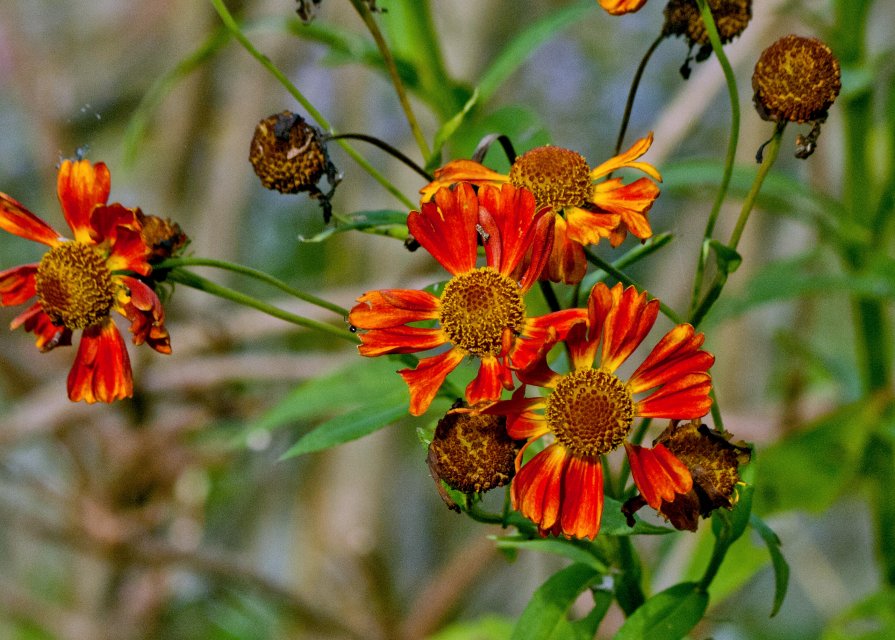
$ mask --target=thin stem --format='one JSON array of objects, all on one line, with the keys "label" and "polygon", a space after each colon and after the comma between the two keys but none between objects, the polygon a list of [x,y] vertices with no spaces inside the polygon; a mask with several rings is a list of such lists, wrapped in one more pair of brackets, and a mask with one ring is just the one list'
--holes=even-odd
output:
[{"label": "thin stem", "polygon": [[[777,123],[772,137],[765,146],[762,161],[752,185],[742,205],[740,213],[727,245],[730,249],[735,250],[741,238],[764,181],[768,174],[778,155],[785,123]],[[726,282],[728,274],[720,271],[715,276],[712,283],[699,303],[693,308],[689,317],[689,321],[694,327],[699,325],[718,298]]]},{"label": "thin stem", "polygon": [[552,312],[560,311],[562,307],[550,282],[542,280],[539,281],[539,286],[543,296],[548,306]]},{"label": "thin stem", "polygon": [[350,0],[352,4],[364,22],[373,37],[382,56],[401,106],[423,158],[428,159],[431,152],[416,118],[411,106],[396,66],[394,58],[381,32],[367,3],[362,0]]},{"label": "thin stem", "polygon": [[[268,57],[260,52],[244,34],[235,19],[224,4],[223,0],[209,0],[224,24],[238,42],[266,69],[274,76],[292,97],[296,99],[319,126],[328,131],[332,131],[332,126],[326,119],[298,89],[273,63]],[[414,207],[414,203],[405,196],[381,173],[377,170],[347,142],[339,141],[338,143],[355,162],[375,180],[397,199],[410,209]]]},{"label": "thin stem", "polygon": [[632,111],[633,106],[642,76],[651,57],[665,37],[662,32],[650,46],[645,54],[638,67],[632,82],[627,99],[621,125],[616,144],[614,155],[618,155],[622,147]]},{"label": "thin stem", "polygon": [[[633,286],[642,291],[644,290],[642,286],[621,271],[613,265],[607,262],[586,248],[584,251],[587,260],[613,277],[620,282],[627,286]],[[660,302],[659,307],[663,314],[674,322],[679,324],[683,322],[682,318],[673,310],[664,303]],[[650,299],[657,299],[651,296]]]},{"label": "thin stem", "polygon": [[168,259],[156,265],[155,270],[170,269],[189,266],[204,266],[217,268],[248,276],[268,284],[294,297],[331,311],[345,318],[348,314],[348,310],[340,306],[313,295],[294,288],[282,281],[266,273],[253,268],[220,260],[194,257],[181,257]]},{"label": "thin stem", "polygon": [[329,140],[355,139],[367,142],[385,151],[406,165],[429,182],[433,181],[434,177],[422,168],[411,159],[393,146],[373,136],[359,133],[344,133],[328,136]]},{"label": "thin stem", "polygon": [[[724,52],[711,11],[706,0],[696,0],[713,50],[721,66],[726,80],[731,108],[731,124],[724,170],[720,187],[707,221],[703,239],[703,244],[712,238],[715,226],[728,190],[732,176],[738,142],[740,123],[740,110],[736,80],[730,63]],[[691,314],[697,306],[705,273],[705,252],[700,248],[690,306]]]},{"label": "thin stem", "polygon": [[339,338],[355,344],[359,343],[358,338],[346,329],[343,329],[294,314],[231,289],[214,283],[206,279],[186,271],[177,269],[170,272],[166,278],[170,281],[176,282],[260,311],[269,315],[302,327],[319,331]]}]

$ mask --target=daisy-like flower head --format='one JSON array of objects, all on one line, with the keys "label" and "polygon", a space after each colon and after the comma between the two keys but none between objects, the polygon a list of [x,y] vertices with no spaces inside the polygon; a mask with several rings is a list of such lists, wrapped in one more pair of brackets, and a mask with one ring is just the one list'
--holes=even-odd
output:
[{"label": "daisy-like flower head", "polygon": [[646,3],[647,0],[598,0],[599,4],[604,10],[613,15],[621,15],[635,12],[642,8]]},{"label": "daisy-like flower head", "polygon": [[74,364],[68,376],[68,395],[72,401],[109,402],[133,395],[132,373],[126,346],[110,315],[114,310],[130,320],[134,344],[147,344],[160,353],[171,353],[169,334],[164,326],[164,312],[156,293],[137,276],[148,276],[151,270],[148,260],[150,251],[142,237],[138,210],[107,202],[110,190],[110,174],[105,164],[65,160],[59,168],[57,194],[74,239],[65,238],[18,202],[4,193],[0,193],[0,228],[12,234],[47,245],[49,249],[38,263],[19,266],[0,272],[0,306],[20,305],[36,297],[36,301],[10,323],[12,330],[20,326],[36,335],[36,346],[43,352],[71,343],[73,331],[83,330]]},{"label": "daisy-like flower head", "polygon": [[[447,375],[468,355],[480,360],[479,372],[466,389],[466,398],[471,405],[500,398],[501,390],[514,388],[507,353],[520,338],[559,335],[580,315],[577,310],[528,319],[523,296],[535,282],[549,254],[552,231],[548,209],[536,210],[532,193],[509,185],[481,188],[477,194],[470,184],[464,183],[437,191],[433,201],[424,203],[419,212],[410,212],[407,225],[412,235],[451,275],[440,297],[424,291],[396,289],[371,291],[363,294],[349,314],[349,323],[361,331],[360,353],[365,356],[420,352],[450,346],[439,354],[421,359],[416,368],[399,371],[411,390],[410,412],[417,416],[425,412]],[[486,266],[476,267],[479,238],[485,247]],[[437,320],[436,327],[420,327],[416,323]]]},{"label": "daisy-like flower head", "polygon": [[629,231],[642,240],[653,235],[647,215],[659,193],[659,188],[651,179],[644,177],[626,185],[621,178],[602,179],[613,172],[625,168],[636,169],[661,182],[661,175],[651,164],[637,160],[652,146],[652,134],[634,143],[630,149],[591,169],[585,158],[576,152],[561,147],[545,146],[530,150],[515,160],[508,175],[498,173],[470,160],[456,160],[435,171],[435,180],[421,190],[422,201],[427,202],[440,187],[463,181],[479,185],[508,183],[531,190],[539,207],[548,206],[554,213],[554,246],[543,277],[553,280],[572,284],[580,282],[587,268],[583,246],[594,244],[607,237],[613,247],[621,244]]},{"label": "daisy-like flower head", "polygon": [[667,333],[626,380],[615,372],[642,342],[656,321],[659,305],[658,300],[647,301],[647,294],[617,285],[611,289],[599,282],[590,293],[586,320],[572,327],[565,340],[570,354],[572,370],[564,375],[551,370],[544,357],[518,375],[522,382],[549,390],[544,397],[524,397],[521,387],[513,399],[496,403],[485,411],[506,415],[509,436],[529,441],[527,445],[549,434],[554,441],[521,466],[522,454],[516,459],[518,469],[511,488],[512,506],[538,525],[541,533],[593,539],[599,531],[603,504],[602,456],[625,444],[637,486],[646,502],[655,508],[692,488],[690,470],[660,443],[650,450],[625,441],[636,417],[691,419],[705,415],[710,409],[711,379],[708,372],[715,358],[701,348],[705,337],[688,324],[680,324]]}]

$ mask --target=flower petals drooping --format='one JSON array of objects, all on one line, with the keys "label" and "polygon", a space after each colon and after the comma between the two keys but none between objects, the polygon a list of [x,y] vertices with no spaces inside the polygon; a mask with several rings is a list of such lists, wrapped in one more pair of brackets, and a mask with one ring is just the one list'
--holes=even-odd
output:
[{"label": "flower petals drooping", "polygon": [[[481,360],[476,377],[466,386],[466,398],[470,404],[488,403],[499,399],[503,390],[514,388],[509,356],[518,340],[531,340],[529,329],[542,335],[546,332],[528,324],[523,296],[535,282],[550,252],[552,233],[549,209],[536,210],[534,197],[528,192],[509,185],[480,187],[478,193],[467,183],[439,189],[432,202],[423,203],[421,211],[408,214],[408,228],[415,238],[453,276],[444,286],[440,298],[423,291],[388,289],[368,292],[359,297],[347,321],[360,332],[360,354],[371,357],[392,353],[414,353],[450,346],[446,352],[420,360],[416,368],[399,371],[411,391],[410,412],[417,416],[426,411],[447,376],[467,355]],[[476,268],[479,238],[485,248],[486,266]],[[413,324],[437,321],[435,326]]]},{"label": "flower petals drooping", "polygon": [[68,376],[68,397],[73,401],[84,400],[90,404],[98,401],[107,403],[133,396],[133,384],[130,363],[125,343],[120,333],[110,319],[100,324],[89,327],[83,332],[74,364]]},{"label": "flower petals drooping", "polygon": [[83,335],[68,381],[69,398],[75,401],[110,402],[133,395],[133,385],[129,359],[123,339],[111,318],[111,312],[116,311],[130,320],[134,344],[147,344],[160,353],[171,353],[170,338],[164,326],[164,310],[154,290],[137,276],[146,277],[152,271],[148,260],[150,249],[143,238],[140,211],[107,202],[110,191],[110,174],[105,164],[66,160],[61,163],[58,175],[57,192],[64,215],[74,235],[74,240],[65,239],[22,205],[5,194],[0,194],[0,228],[51,247],[38,263],[16,267],[0,272],[0,306],[20,305],[35,297],[37,301],[12,321],[11,329],[21,327],[35,335],[38,349],[48,351],[58,346],[71,345],[73,331],[83,329]]},{"label": "flower petals drooping", "polygon": [[[470,160],[453,160],[435,172],[435,180],[421,189],[422,200],[427,203],[439,189],[467,181],[481,187],[506,183],[532,191],[538,207],[548,207],[554,214],[542,222],[552,225],[554,238],[550,255],[544,257],[546,264],[540,275],[542,279],[573,284],[580,282],[586,271],[584,246],[598,243],[602,239],[608,239],[613,246],[618,246],[630,232],[640,239],[647,239],[653,234],[647,216],[660,190],[653,181],[661,181],[661,175],[652,165],[639,159],[650,147],[653,138],[651,134],[634,143],[628,150],[590,170],[582,155],[570,150],[549,145],[535,148],[516,158],[508,175],[500,174]],[[649,178],[641,178],[626,186],[620,178],[605,179],[612,171],[630,169],[646,173]]]},{"label": "flower petals drooping", "polygon": [[542,398],[526,398],[517,391],[512,400],[494,403],[487,412],[507,415],[508,432],[514,437],[528,439],[528,444],[552,432],[555,441],[520,468],[512,483],[513,506],[538,525],[540,532],[579,538],[594,538],[599,530],[603,504],[601,457],[625,443],[634,479],[645,500],[656,506],[692,491],[693,482],[689,468],[663,445],[648,450],[625,441],[635,417],[688,417],[709,412],[712,356],[700,349],[704,339],[688,325],[681,325],[666,334],[627,383],[617,377],[615,372],[643,341],[656,321],[659,303],[631,287],[624,289],[620,284],[610,289],[600,282],[591,290],[587,310],[574,321],[570,315],[564,338],[573,370],[565,375],[551,371],[546,354],[555,342],[556,329],[535,333],[542,345],[536,361],[532,361],[530,346],[516,348],[530,364],[519,376],[523,382],[544,388],[550,393]]}]

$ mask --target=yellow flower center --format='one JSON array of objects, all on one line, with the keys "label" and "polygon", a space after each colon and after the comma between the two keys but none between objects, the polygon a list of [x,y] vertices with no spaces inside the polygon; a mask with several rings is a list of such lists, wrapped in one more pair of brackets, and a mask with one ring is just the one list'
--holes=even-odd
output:
[{"label": "yellow flower center", "polygon": [[39,303],[53,323],[73,330],[86,328],[108,316],[114,300],[114,290],[111,273],[102,254],[96,247],[78,242],[67,242],[49,250],[40,261],[36,275],[36,290]]},{"label": "yellow flower center", "polygon": [[441,297],[441,325],[451,342],[471,353],[481,356],[501,354],[504,331],[509,328],[515,335],[521,331],[525,316],[525,309],[518,283],[487,266],[454,277],[447,283]]},{"label": "yellow flower center", "polygon": [[530,150],[515,160],[509,174],[510,183],[519,188],[525,188],[532,192],[538,205],[550,205],[555,211],[570,206],[582,206],[590,197],[592,190],[590,175],[590,170],[584,157],[573,151],[564,148],[552,146],[543,146]]},{"label": "yellow flower center", "polygon": [[632,425],[634,416],[634,401],[626,387],[614,374],[594,369],[572,371],[563,377],[547,400],[545,417],[558,442],[575,454],[583,456],[597,456],[613,450],[623,442]]}]

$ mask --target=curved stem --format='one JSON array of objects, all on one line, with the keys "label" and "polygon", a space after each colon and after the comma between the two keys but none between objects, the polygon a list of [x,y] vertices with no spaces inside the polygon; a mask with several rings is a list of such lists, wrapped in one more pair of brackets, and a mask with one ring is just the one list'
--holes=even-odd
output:
[{"label": "curved stem", "polygon": [[423,169],[410,158],[394,147],[378,138],[366,134],[356,133],[344,133],[340,134],[328,136],[329,140],[355,139],[367,142],[385,151],[406,165],[429,182],[433,181],[434,177]]},{"label": "curved stem", "polygon": [[331,311],[343,317],[347,317],[348,310],[340,306],[292,287],[280,280],[262,271],[249,267],[220,260],[203,258],[187,257],[180,258],[170,258],[154,266],[158,270],[189,266],[204,266],[217,268],[248,276],[268,284],[294,297]]},{"label": "curved stem", "polygon": [[[586,248],[584,251],[587,261],[604,271],[626,286],[633,286],[642,291],[645,289],[631,278],[614,266],[601,258]],[[678,324],[683,322],[682,318],[673,310],[664,303],[660,302],[660,310],[663,314],[674,322]],[[655,299],[651,295],[649,299]]]},{"label": "curved stem", "polygon": [[[237,41],[266,69],[275,77],[291,96],[295,98],[320,127],[332,132],[332,127],[326,119],[298,89],[273,63],[269,58],[260,52],[244,34],[235,19],[224,4],[223,0],[209,0],[219,15],[223,23]],[[407,198],[381,173],[377,170],[351,146],[343,141],[338,143],[352,159],[375,180],[397,199],[410,209],[415,206],[412,201]]]},{"label": "curved stem", "polygon": [[423,158],[428,159],[431,152],[416,118],[414,114],[396,66],[394,58],[379,28],[367,3],[362,0],[350,0],[352,4],[364,22],[373,37],[382,56],[403,111]]},{"label": "curved stem", "polygon": [[631,84],[615,148],[614,155],[618,155],[623,145],[624,138],[626,133],[640,81],[647,65],[654,52],[665,37],[665,33],[661,33],[652,44],[651,44],[640,63]]},{"label": "curved stem", "polygon": [[359,339],[346,329],[342,329],[328,324],[302,317],[256,299],[224,286],[216,284],[206,279],[186,271],[175,269],[169,273],[167,279],[173,282],[179,283],[257,310],[295,325],[329,334],[355,344],[359,344]]},{"label": "curved stem", "polygon": [[[740,127],[740,112],[737,86],[733,70],[723,49],[711,11],[706,0],[696,0],[712,47],[721,67],[726,80],[731,108],[731,125],[724,170],[720,187],[708,218],[703,238],[704,242],[711,239],[723,203],[726,197],[733,171]],[[702,290],[702,286],[705,270],[705,252],[700,250],[698,257],[697,266],[691,298],[690,309],[692,313],[696,307]]]}]

